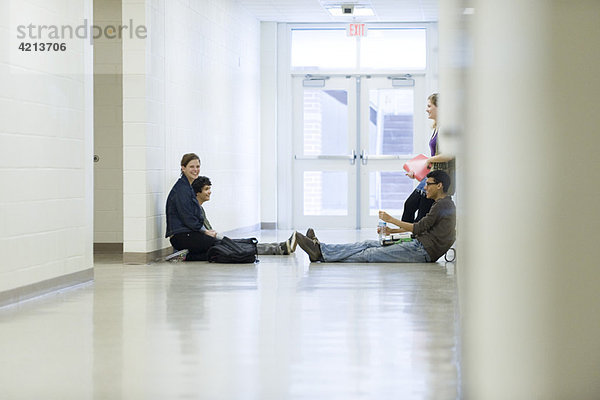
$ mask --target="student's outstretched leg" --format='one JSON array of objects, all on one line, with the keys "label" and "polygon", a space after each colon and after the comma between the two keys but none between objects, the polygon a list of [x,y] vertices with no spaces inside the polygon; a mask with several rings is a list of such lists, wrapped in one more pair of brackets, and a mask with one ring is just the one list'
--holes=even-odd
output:
[{"label": "student's outstretched leg", "polygon": [[362,262],[377,263],[422,263],[431,262],[430,257],[420,242],[414,240],[410,242],[403,242],[388,246],[382,246],[376,241],[368,241],[364,242],[338,245],[334,244],[320,244],[321,251],[325,262],[347,262],[358,263]]},{"label": "student's outstretched leg", "polygon": [[277,243],[257,243],[257,250],[259,255],[290,255],[295,251],[297,242],[296,241],[295,231],[286,241]]},{"label": "student's outstretched leg", "polygon": [[368,240],[362,242],[339,244],[333,244],[319,243],[323,260],[326,262],[345,262],[345,260],[370,248],[382,247],[377,240]]},{"label": "student's outstretched leg", "polygon": [[281,243],[258,243],[257,245],[257,249],[258,255],[284,255],[283,250],[281,246]]}]

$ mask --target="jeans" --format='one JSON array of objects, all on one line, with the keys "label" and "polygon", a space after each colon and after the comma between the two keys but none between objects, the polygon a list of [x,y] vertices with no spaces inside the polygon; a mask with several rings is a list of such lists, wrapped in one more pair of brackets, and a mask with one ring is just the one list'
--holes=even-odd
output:
[{"label": "jeans", "polygon": [[414,190],[425,196],[426,194],[425,188],[427,179],[426,177],[423,179],[422,179]]},{"label": "jeans", "polygon": [[408,242],[401,242],[393,245],[385,246],[381,246],[377,240],[369,240],[361,242],[342,244],[329,244],[321,243],[320,248],[325,262],[356,262],[395,263],[422,263],[431,262],[430,256],[419,241],[415,240]]},{"label": "jeans", "polygon": [[281,243],[258,243],[257,246],[258,254],[261,255],[282,255],[283,253],[281,246]]}]

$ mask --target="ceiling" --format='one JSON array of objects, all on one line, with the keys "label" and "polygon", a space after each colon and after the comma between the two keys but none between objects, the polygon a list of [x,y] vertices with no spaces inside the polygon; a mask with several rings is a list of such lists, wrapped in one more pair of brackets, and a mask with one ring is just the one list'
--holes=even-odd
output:
[{"label": "ceiling", "polygon": [[319,22],[352,22],[354,17],[334,17],[330,15],[326,8],[330,6],[340,7],[344,4],[364,5],[374,9],[375,16],[367,17],[356,17],[355,21],[366,22],[426,22],[438,20],[438,0],[365,0],[351,1],[309,0],[236,0],[236,2],[261,21],[297,23],[304,22],[312,23]]}]

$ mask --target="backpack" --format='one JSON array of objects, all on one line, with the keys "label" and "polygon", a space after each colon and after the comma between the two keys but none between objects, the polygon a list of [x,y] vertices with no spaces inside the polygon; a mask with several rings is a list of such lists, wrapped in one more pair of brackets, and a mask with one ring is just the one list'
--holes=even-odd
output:
[{"label": "backpack", "polygon": [[208,261],[215,263],[232,263],[236,264],[247,263],[253,263],[258,261],[257,254],[258,256],[257,245],[258,241],[254,238],[244,239],[237,239],[233,240],[224,236],[222,240],[216,242],[216,244],[209,248],[207,253]]}]

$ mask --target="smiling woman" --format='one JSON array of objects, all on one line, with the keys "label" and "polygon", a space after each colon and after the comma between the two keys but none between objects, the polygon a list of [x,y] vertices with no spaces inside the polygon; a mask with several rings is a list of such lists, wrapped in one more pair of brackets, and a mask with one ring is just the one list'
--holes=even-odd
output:
[{"label": "smiling woman", "polygon": [[168,196],[166,206],[167,229],[166,234],[175,250],[189,250],[185,259],[189,261],[201,261],[206,260],[206,252],[216,241],[214,234],[204,229],[204,217],[191,184],[198,176],[200,172],[200,158],[194,153],[186,153],[181,159],[181,178],[175,183]]},{"label": "smiling woman", "polygon": [[198,177],[200,170],[200,162],[198,156],[193,153],[188,153],[183,156],[181,164],[181,169],[182,173],[188,180],[190,184]]}]

